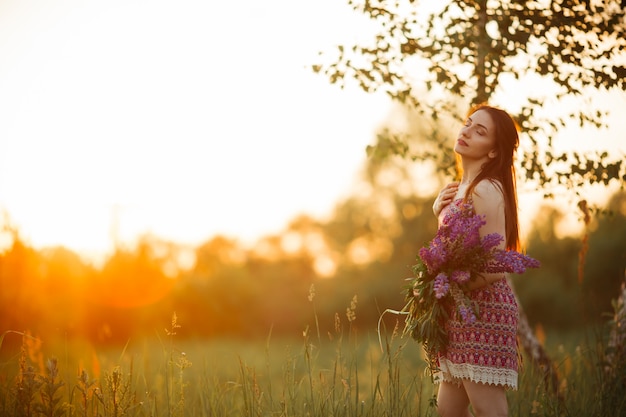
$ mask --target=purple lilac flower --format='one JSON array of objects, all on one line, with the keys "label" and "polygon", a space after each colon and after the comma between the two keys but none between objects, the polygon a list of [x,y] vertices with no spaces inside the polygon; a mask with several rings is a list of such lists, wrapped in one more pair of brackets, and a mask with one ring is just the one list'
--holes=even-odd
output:
[{"label": "purple lilac flower", "polygon": [[476,231],[472,230],[472,233],[468,233],[465,237],[464,241],[463,242],[463,250],[468,251],[473,250],[476,246],[480,245],[480,236],[477,230]]},{"label": "purple lilac flower", "polygon": [[497,233],[492,233],[487,235],[482,238],[481,245],[482,249],[486,251],[490,251],[491,249],[495,248],[504,240],[503,236]]},{"label": "purple lilac flower", "polygon": [[435,273],[441,269],[442,265],[444,265],[448,256],[446,249],[446,245],[439,239],[436,236],[431,242],[431,244],[427,247],[420,248],[419,255],[422,260],[430,273]]},{"label": "purple lilac flower", "polygon": [[540,262],[535,259],[515,251],[507,251],[501,250],[494,253],[492,260],[487,263],[486,272],[512,272],[518,274],[524,273],[527,268],[536,268],[540,266]]},{"label": "purple lilac flower", "polygon": [[443,273],[439,273],[434,280],[433,289],[436,299],[440,299],[447,294],[449,290],[449,286],[448,277]]},{"label": "purple lilac flower", "polygon": [[453,283],[450,288],[450,292],[457,307],[463,321],[468,323],[472,323],[476,321],[476,317],[474,311],[466,305],[469,301],[467,297],[459,287]]},{"label": "purple lilac flower", "polygon": [[457,241],[462,243],[469,236],[475,235],[477,233],[480,226],[477,227],[477,223],[472,221],[472,219],[461,215],[458,219],[451,223],[448,227],[443,230],[449,240],[453,242]]},{"label": "purple lilac flower", "polygon": [[471,276],[470,272],[469,271],[459,270],[454,270],[450,275],[450,279],[455,282],[461,284],[468,282]]},{"label": "purple lilac flower", "polygon": [[472,309],[464,305],[460,305],[459,308],[459,312],[464,322],[469,323],[473,323],[476,321],[476,317]]},{"label": "purple lilac flower", "polygon": [[476,215],[470,205],[463,205],[458,213],[456,213],[456,218],[445,228],[443,228],[443,232],[451,246],[455,247],[455,249],[461,252],[457,254],[461,256],[467,251],[476,248],[480,243],[480,237],[479,230],[486,222],[483,216]]},{"label": "purple lilac flower", "polygon": [[[421,265],[416,265],[417,279],[422,282],[433,280],[433,291],[426,293],[430,304],[447,296],[451,298],[459,318],[466,323],[475,323],[478,312],[473,306],[473,302],[461,289],[461,285],[471,280],[474,274],[483,272],[492,273],[512,272],[521,273],[528,268],[539,267],[539,261],[515,251],[500,249],[504,236],[494,233],[481,237],[480,229],[486,223],[484,217],[477,214],[471,204],[456,203],[446,214],[434,238],[424,247],[419,250]],[[428,309],[421,311],[418,307],[412,308],[413,315],[410,324],[415,339],[432,343],[432,327],[439,325],[440,316],[434,314],[440,309]]]}]

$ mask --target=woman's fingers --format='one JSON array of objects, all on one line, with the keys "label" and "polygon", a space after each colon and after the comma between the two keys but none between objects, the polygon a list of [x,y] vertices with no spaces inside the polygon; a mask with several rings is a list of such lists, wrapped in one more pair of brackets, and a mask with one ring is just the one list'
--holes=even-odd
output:
[{"label": "woman's fingers", "polygon": [[452,202],[456,195],[458,190],[458,182],[454,182],[448,184],[441,190],[436,199],[433,205],[433,210],[436,216],[438,216],[443,208]]}]

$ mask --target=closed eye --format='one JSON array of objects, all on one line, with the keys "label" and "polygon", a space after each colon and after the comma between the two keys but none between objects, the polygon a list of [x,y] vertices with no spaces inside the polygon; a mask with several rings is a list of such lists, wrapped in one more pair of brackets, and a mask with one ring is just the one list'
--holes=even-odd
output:
[{"label": "closed eye", "polygon": [[[488,131],[486,127],[482,124],[478,124],[476,125],[477,129],[476,131],[479,135],[483,136],[487,135]],[[465,124],[466,127],[473,125],[473,121],[470,116],[466,121]]]}]

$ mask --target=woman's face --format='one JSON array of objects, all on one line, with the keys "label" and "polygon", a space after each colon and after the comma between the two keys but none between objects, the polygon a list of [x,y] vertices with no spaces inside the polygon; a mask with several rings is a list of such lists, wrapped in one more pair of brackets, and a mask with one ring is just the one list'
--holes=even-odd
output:
[{"label": "woman's face", "polygon": [[460,132],[454,148],[455,152],[463,158],[479,160],[494,158],[497,154],[495,135],[495,126],[491,117],[487,111],[480,109],[470,115]]}]

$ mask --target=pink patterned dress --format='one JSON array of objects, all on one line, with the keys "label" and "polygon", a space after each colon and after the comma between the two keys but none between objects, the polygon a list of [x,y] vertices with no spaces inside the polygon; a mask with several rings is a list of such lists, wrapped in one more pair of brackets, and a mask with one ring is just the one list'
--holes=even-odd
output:
[{"label": "pink patterned dress", "polygon": [[[435,382],[446,381],[460,384],[463,378],[474,382],[502,386],[516,391],[518,382],[519,354],[517,341],[518,307],[515,296],[506,279],[502,279],[468,293],[469,297],[477,303],[479,313],[474,323],[466,323],[462,321],[460,315],[452,305],[448,306],[449,320],[444,324],[450,341],[445,352],[440,352],[438,359],[440,371],[435,375]],[[455,203],[448,205],[452,209],[458,209]]]}]

